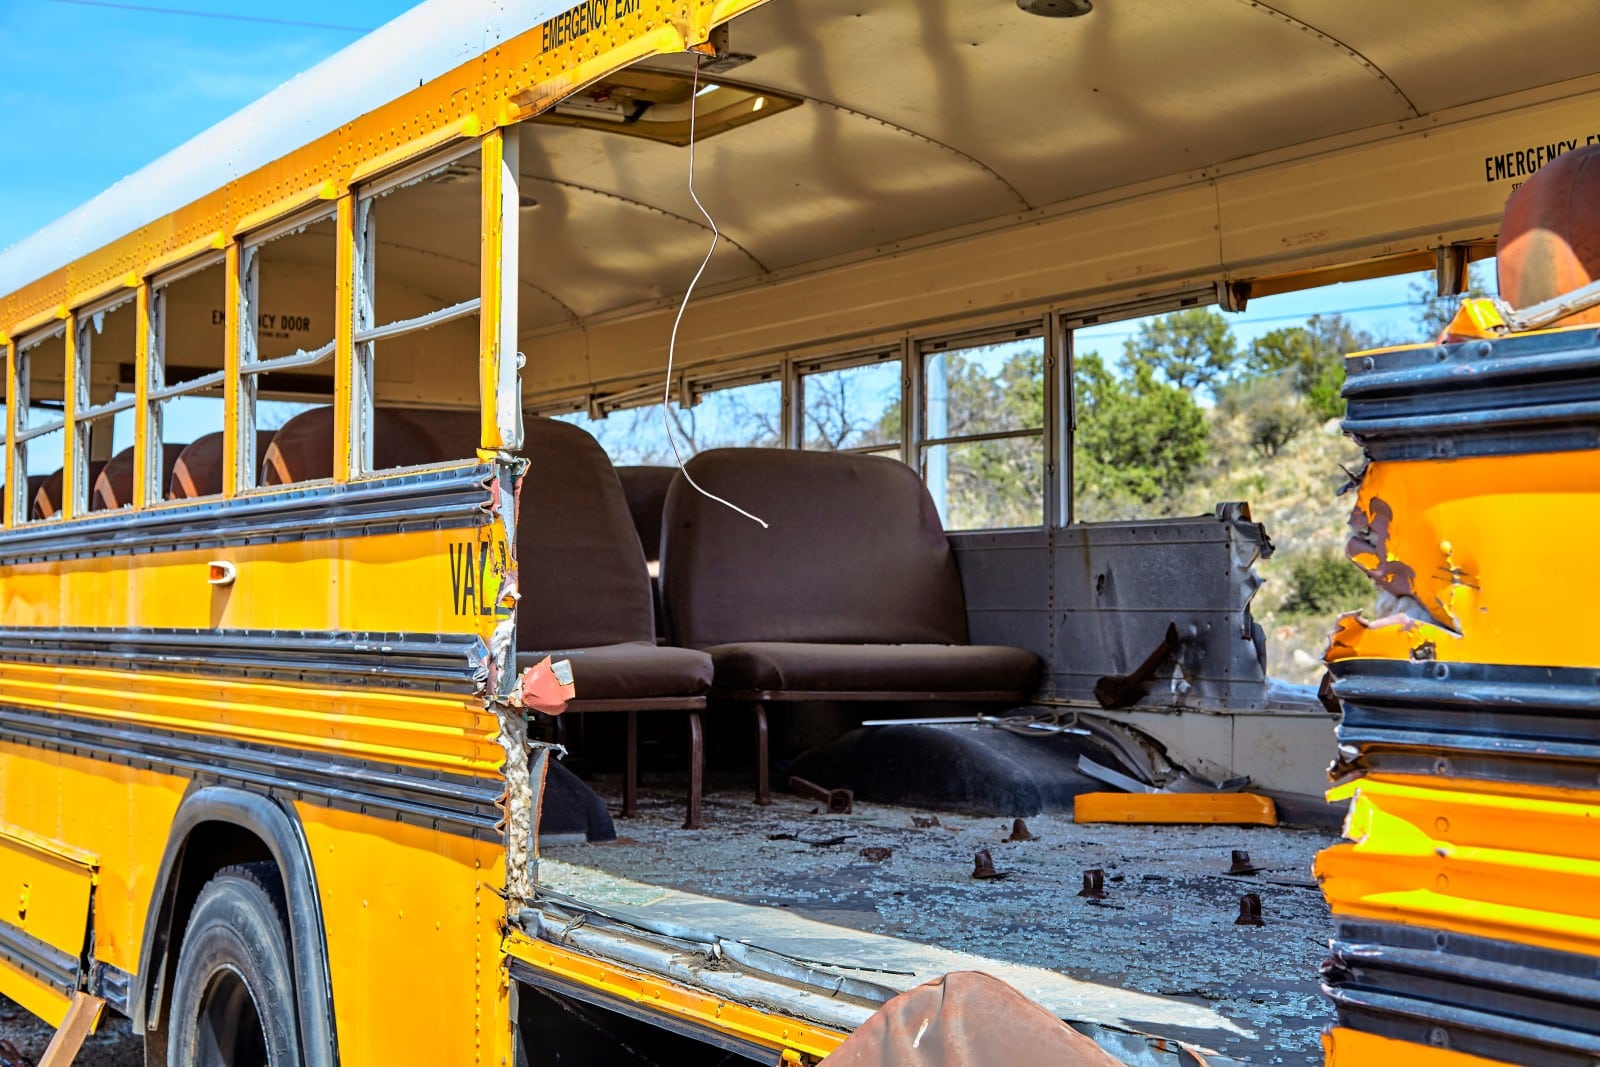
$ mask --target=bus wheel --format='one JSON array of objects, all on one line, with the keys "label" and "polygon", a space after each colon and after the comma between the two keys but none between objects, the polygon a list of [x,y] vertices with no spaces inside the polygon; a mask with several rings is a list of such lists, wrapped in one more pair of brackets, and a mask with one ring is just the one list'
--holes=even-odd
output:
[{"label": "bus wheel", "polygon": [[300,1063],[290,953],[285,932],[285,904],[278,873],[271,863],[254,863],[224,868],[202,888],[189,919],[178,960],[168,1040],[168,1067],[291,1067]]}]

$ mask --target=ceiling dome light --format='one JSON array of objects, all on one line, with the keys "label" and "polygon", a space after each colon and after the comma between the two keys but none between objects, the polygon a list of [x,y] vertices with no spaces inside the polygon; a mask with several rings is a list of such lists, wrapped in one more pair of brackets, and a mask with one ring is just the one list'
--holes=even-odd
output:
[{"label": "ceiling dome light", "polygon": [[1017,0],[1017,5],[1022,11],[1043,17],[1060,18],[1078,17],[1089,13],[1092,9],[1092,0]]}]

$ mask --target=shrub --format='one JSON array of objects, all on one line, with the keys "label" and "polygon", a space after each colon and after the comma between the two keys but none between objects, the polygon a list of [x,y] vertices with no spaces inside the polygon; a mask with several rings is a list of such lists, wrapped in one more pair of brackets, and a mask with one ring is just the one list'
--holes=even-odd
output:
[{"label": "shrub", "polygon": [[1281,609],[1285,614],[1328,615],[1356,609],[1373,598],[1373,587],[1364,573],[1341,555],[1332,552],[1301,556],[1290,563],[1289,590]]}]

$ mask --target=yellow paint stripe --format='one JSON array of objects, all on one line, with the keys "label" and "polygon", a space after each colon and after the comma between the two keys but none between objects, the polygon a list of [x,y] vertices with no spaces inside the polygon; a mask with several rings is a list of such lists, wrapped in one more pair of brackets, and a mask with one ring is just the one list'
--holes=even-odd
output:
[{"label": "yellow paint stripe", "polygon": [[340,688],[220,680],[216,678],[9,664],[0,683],[0,702],[17,707],[79,715],[103,721],[145,726],[213,738],[259,743],[477,775],[497,774],[504,755],[494,740],[498,724],[477,698],[410,692],[366,692],[358,687]]}]

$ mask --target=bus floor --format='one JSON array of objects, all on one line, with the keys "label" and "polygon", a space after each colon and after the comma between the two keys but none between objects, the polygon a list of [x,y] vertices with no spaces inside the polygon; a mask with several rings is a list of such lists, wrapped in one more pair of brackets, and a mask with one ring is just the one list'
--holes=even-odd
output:
[{"label": "bus floor", "polygon": [[[1321,1064],[1319,1035],[1333,1014],[1317,983],[1332,925],[1327,907],[1310,874],[1313,855],[1336,839],[1336,831],[1278,827],[1077,825],[1068,814],[1047,813],[1025,820],[1035,840],[1010,842],[1011,820],[858,803],[851,815],[830,815],[813,800],[779,794],[769,808],[755,807],[742,789],[708,795],[704,831],[683,831],[681,794],[646,789],[636,818],[617,820],[618,840],[604,844],[551,841],[541,849],[540,884],[596,907],[643,908],[649,916],[760,945],[903,989],[955,968],[984,970],[1013,984],[1064,1019],[1184,1041],[1241,1064]],[[1237,925],[1242,894],[1259,894],[1264,926]],[[1103,871],[1103,898],[1081,896],[1086,870]],[[974,855],[985,848],[1001,878],[974,877]],[[1257,874],[1227,874],[1235,849],[1248,851]]]}]

